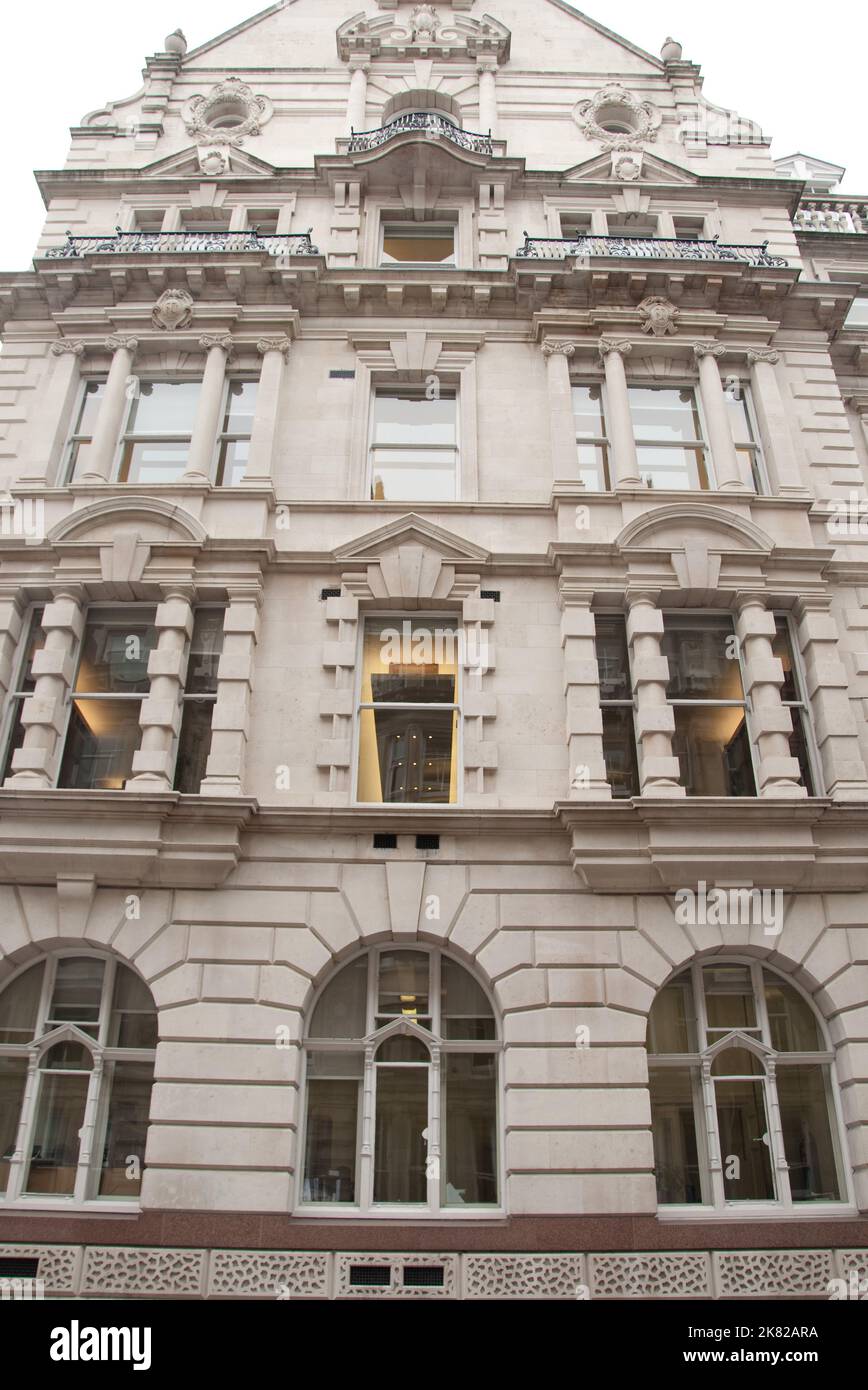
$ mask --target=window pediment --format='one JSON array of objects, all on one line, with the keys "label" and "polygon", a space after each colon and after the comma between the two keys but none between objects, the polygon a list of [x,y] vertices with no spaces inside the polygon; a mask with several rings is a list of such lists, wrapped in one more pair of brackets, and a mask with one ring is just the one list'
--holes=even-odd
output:
[{"label": "window pediment", "polygon": [[337,29],[338,52],[344,62],[355,56],[392,59],[425,58],[468,60],[488,56],[503,64],[509,57],[511,38],[510,29],[490,16],[480,19],[439,9],[427,4],[419,4],[407,12],[380,15],[372,18],[357,14]]}]

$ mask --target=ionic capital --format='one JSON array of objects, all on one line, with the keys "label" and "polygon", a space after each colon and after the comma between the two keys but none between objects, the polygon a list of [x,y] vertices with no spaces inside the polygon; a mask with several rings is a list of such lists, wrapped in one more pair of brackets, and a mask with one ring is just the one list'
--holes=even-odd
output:
[{"label": "ionic capital", "polygon": [[633,349],[633,344],[629,340],[623,339],[615,339],[607,337],[602,337],[599,342],[599,355],[603,359],[611,353],[616,353],[623,357],[625,357],[631,353]]},{"label": "ionic capital", "polygon": [[780,353],[772,349],[752,349],[747,352],[747,360],[750,367],[758,363],[767,363],[773,366],[777,364],[780,360]]},{"label": "ionic capital", "polygon": [[728,346],[724,344],[712,342],[696,343],[693,348],[694,355],[697,361],[701,360],[705,357],[712,357],[719,361],[729,350]]},{"label": "ionic capital", "polygon": [[259,353],[264,355],[270,352],[280,352],[283,356],[285,361],[288,360],[291,347],[291,340],[286,337],[277,337],[273,338],[265,338],[258,340],[256,346]]},{"label": "ionic capital", "polygon": [[546,340],[542,346],[542,352],[544,357],[549,358],[556,356],[563,356],[569,359],[573,357],[576,351],[576,343],[568,341],[560,341]]},{"label": "ionic capital", "polygon": [[209,351],[213,348],[221,348],[229,358],[234,352],[234,344],[232,338],[228,336],[221,336],[203,335],[199,340],[199,347],[204,351]]},{"label": "ionic capital", "polygon": [[139,340],[133,337],[127,337],[120,335],[111,335],[105,339],[105,346],[108,351],[115,352],[122,349],[127,351],[131,354],[135,354],[139,346]]},{"label": "ionic capital", "polygon": [[80,357],[84,354],[85,346],[82,340],[62,339],[52,343],[50,351],[53,356],[58,357],[69,354]]}]

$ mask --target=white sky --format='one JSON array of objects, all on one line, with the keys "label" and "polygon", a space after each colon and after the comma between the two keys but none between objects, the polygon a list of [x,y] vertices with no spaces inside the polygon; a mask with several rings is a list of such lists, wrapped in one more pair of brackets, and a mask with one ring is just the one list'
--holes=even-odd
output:
[{"label": "white sky", "polygon": [[[821,5],[805,0],[717,0],[668,0],[660,8],[642,0],[587,0],[587,13],[656,56],[668,33],[683,43],[685,58],[702,65],[707,99],[757,121],[774,138],[773,153],[778,158],[799,150],[847,167],[842,191],[868,195],[868,152],[864,116],[868,26],[868,7],[855,0],[827,0]],[[0,271],[27,268],[42,224],[42,205],[31,170],[62,167],[68,145],[68,128],[87,112],[137,91],[145,56],[162,49],[165,35],[181,26],[192,49],[266,6],[241,0],[150,0],[142,6],[116,0],[32,0],[28,3],[12,2],[5,11],[2,26],[5,63],[0,92],[0,127],[6,134],[1,162],[7,204],[0,226]],[[374,0],[347,0],[347,16],[362,9],[374,13]],[[497,0],[485,7],[496,16]]]}]

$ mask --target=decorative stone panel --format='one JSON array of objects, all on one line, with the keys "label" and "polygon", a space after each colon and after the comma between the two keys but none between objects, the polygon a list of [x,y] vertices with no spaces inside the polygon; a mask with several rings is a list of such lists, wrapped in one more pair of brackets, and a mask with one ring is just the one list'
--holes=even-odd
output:
[{"label": "decorative stone panel", "polygon": [[[455,1298],[458,1291],[458,1255],[365,1253],[361,1254],[341,1253],[336,1256],[335,1298],[408,1298],[412,1299]],[[442,1270],[442,1285],[407,1285],[404,1270],[427,1270]],[[389,1282],[356,1284],[352,1283],[354,1272],[368,1269],[373,1280],[375,1271],[382,1272],[389,1268]]]},{"label": "decorative stone panel", "polygon": [[327,1298],[329,1293],[329,1271],[330,1255],[326,1253],[297,1253],[230,1250],[215,1250],[211,1256],[207,1296],[217,1298],[223,1296],[232,1298],[251,1297],[291,1298],[308,1297]]},{"label": "decorative stone panel", "polygon": [[710,1258],[705,1251],[667,1254],[597,1254],[589,1257],[592,1298],[712,1298]]},{"label": "decorative stone panel", "polygon": [[19,1259],[39,1259],[37,1278],[44,1281],[46,1294],[71,1294],[77,1291],[83,1247],[71,1246],[29,1245],[2,1244],[0,1248],[0,1258]]},{"label": "decorative stone panel", "polygon": [[125,1247],[87,1247],[81,1289],[82,1294],[131,1294],[146,1297],[156,1295],[201,1297],[203,1290],[206,1252],[202,1250]]},{"label": "decorative stone panel", "polygon": [[832,1253],[828,1250],[797,1250],[793,1251],[761,1251],[715,1252],[713,1256],[715,1267],[715,1280],[719,1296],[740,1298],[785,1296],[828,1297],[827,1286],[833,1276]]},{"label": "decorative stone panel", "polygon": [[586,1285],[584,1256],[578,1255],[523,1255],[496,1254],[464,1256],[463,1296],[467,1299],[576,1299],[581,1288]]}]

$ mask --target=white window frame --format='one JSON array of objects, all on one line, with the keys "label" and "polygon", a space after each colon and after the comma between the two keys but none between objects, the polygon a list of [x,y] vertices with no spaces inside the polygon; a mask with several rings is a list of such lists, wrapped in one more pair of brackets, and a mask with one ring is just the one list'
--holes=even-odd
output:
[{"label": "white window frame", "polygon": [[[395,219],[393,222],[385,211],[381,215],[377,264],[379,269],[457,269],[459,262],[459,215],[457,209],[452,213],[434,214],[419,221]],[[449,228],[453,234],[453,250],[451,259],[442,261],[385,261],[385,243],[387,231],[391,226],[405,229],[404,234],[410,239],[423,239],[426,228],[429,232],[439,232]]]},{"label": "white window frame", "polygon": [[29,641],[36,614],[45,610],[46,602],[30,602],[22,615],[21,631],[15,654],[13,683],[6,692],[5,707],[2,724],[2,742],[0,746],[2,750],[2,766],[7,768],[7,776],[11,774],[11,762],[10,745],[16,722],[16,708],[21,701],[21,708],[32,693],[22,690]]},{"label": "white window frame", "polygon": [[[575,432],[577,465],[581,471],[581,465],[578,461],[579,445],[594,445],[606,449],[606,458],[601,467],[604,476],[603,480],[607,485],[599,489],[586,489],[595,496],[602,496],[614,491],[613,470],[613,452],[611,439],[608,435],[604,437],[581,437]],[[574,425],[576,420],[575,411],[573,407],[573,390],[580,387],[593,388],[600,390],[603,421],[608,429],[608,404],[604,379],[600,377],[595,379],[586,376],[570,375],[570,400]]]},{"label": "white window frame", "polygon": [[88,386],[95,383],[106,386],[108,376],[104,373],[82,376],[76,392],[70,426],[64,445],[60,473],[63,486],[67,486],[73,481],[78,455],[78,446],[82,443],[93,443],[93,433],[86,435],[79,433],[77,429],[83,409]]},{"label": "white window frame", "polygon": [[[298,1154],[293,1215],[334,1220],[380,1219],[459,1221],[492,1219],[506,1216],[505,1191],[506,1177],[502,1055],[503,1045],[499,1016],[490,992],[475,970],[440,948],[419,941],[402,945],[389,942],[356,953],[340,966],[345,969],[362,956],[368,958],[363,1082],[357,1124],[356,1175],[357,1202],[353,1204],[304,1201],[308,1111],[308,1058],[311,1052],[362,1052],[361,1046],[348,1047],[346,1040],[310,1039],[308,1030],[318,1003],[339,972],[333,970],[317,991],[311,1003],[304,1039]],[[404,949],[429,955],[431,1029],[414,1032],[431,1052],[431,1062],[414,1064],[429,1066],[429,1127],[428,1147],[446,1161],[441,1140],[443,1122],[439,1104],[441,1059],[444,1053],[468,1054],[487,1053],[495,1057],[495,1150],[497,1161],[498,1204],[448,1206],[441,1203],[438,1183],[436,1201],[432,1196],[433,1184],[429,1182],[427,1203],[375,1204],[373,1200],[375,1157],[376,1085],[376,1050],[383,1035],[383,1024],[378,1030],[371,1011],[375,1008],[380,956]],[[495,1029],[495,1039],[467,1041],[445,1040],[434,1028],[439,1023],[441,961],[447,956],[473,976],[491,1006]],[[363,1137],[367,1126],[370,1137],[370,1153],[364,1153]]]},{"label": "white window frame", "polygon": [[476,268],[474,237],[474,199],[470,195],[462,194],[427,209],[423,222],[433,224],[448,222],[455,224],[455,264],[398,263],[382,266],[383,229],[386,223],[413,222],[412,212],[401,199],[373,194],[365,199],[364,208],[365,216],[359,251],[359,266],[383,273],[399,275],[403,270],[411,274],[421,269],[428,273],[439,268],[449,275],[457,271]]},{"label": "white window frame", "polygon": [[[657,1216],[662,1221],[707,1221],[710,1215],[732,1221],[771,1220],[814,1220],[830,1216],[857,1216],[849,1151],[847,1146],[835,1052],[825,1022],[814,1004],[794,980],[764,960],[727,953],[720,956],[703,957],[677,969],[664,984],[670,984],[689,968],[697,1014],[697,1043],[706,1040],[698,1053],[647,1053],[649,1072],[653,1068],[690,1068],[692,1074],[699,1073],[693,1084],[695,1126],[703,1194],[712,1193],[713,1201],[690,1204],[657,1204]],[[842,1195],[839,1201],[801,1203],[792,1201],[788,1173],[778,1169],[771,1126],[771,1098],[776,1082],[764,1066],[761,1084],[770,1138],[769,1157],[772,1180],[777,1195],[774,1200],[736,1200],[723,1197],[721,1170],[712,1170],[708,1151],[720,1151],[714,1078],[702,1081],[701,1059],[717,1044],[707,1042],[705,997],[701,970],[709,966],[746,966],[750,969],[762,1046],[776,1058],[785,1057],[789,1063],[829,1066],[831,1105],[829,1114],[831,1136]],[[808,1004],[827,1049],[816,1053],[778,1052],[772,1047],[762,977],[764,968],[799,992]],[[739,1032],[733,1029],[723,1037]]]},{"label": "white window frame", "polygon": [[[214,694],[188,693],[187,688],[190,656],[192,656],[192,643],[197,615],[204,610],[220,611],[224,618],[223,636],[225,641],[225,619],[227,604],[215,603],[193,603],[191,633],[185,644],[185,678],[179,689],[180,717],[172,748],[172,770],[171,779],[173,790],[177,779],[178,759],[180,754],[184,715],[187,703],[210,703],[212,711],[212,743],[213,741],[213,714],[219,695],[219,676]],[[182,795],[199,795],[199,791],[178,793]]]},{"label": "white window frame", "polygon": [[[404,810],[413,808],[448,812],[463,806],[464,792],[464,751],[463,668],[461,658],[463,622],[460,612],[387,612],[376,610],[360,615],[353,697],[352,780],[351,805],[393,811],[398,815]],[[444,620],[453,624],[456,632],[456,678],[455,701],[453,705],[431,705],[407,706],[396,704],[395,708],[417,708],[421,710],[450,710],[456,712],[457,772],[457,797],[455,802],[363,802],[358,799],[359,767],[361,742],[361,714],[363,709],[377,708],[375,704],[362,704],[361,695],[364,673],[364,656],[365,634],[368,621],[388,621],[399,629],[405,620],[420,628],[433,625]]]},{"label": "white window frame", "polygon": [[220,413],[211,466],[211,479],[215,488],[228,489],[234,485],[219,478],[220,456],[224,444],[242,441],[249,442],[252,438],[255,425],[255,415],[252,421],[249,435],[242,435],[223,429],[226,418],[232,384],[239,382],[259,384],[259,379],[254,373],[232,372],[227,374],[223,390]]},{"label": "white window frame", "polygon": [[786,624],[792,656],[793,680],[797,696],[796,702],[786,701],[781,694],[781,701],[785,708],[789,709],[794,722],[800,710],[806,750],[814,790],[813,794],[817,799],[826,797],[825,781],[815,732],[812,707],[807,691],[802,654],[799,647],[796,628],[790,613],[781,609],[771,609],[772,615],[776,620],[783,620]]},{"label": "white window frame", "polygon": [[[66,958],[100,960],[104,966],[98,1033],[96,1040],[77,1029],[75,1039],[89,1050],[96,1064],[91,1071],[85,1106],[81,1145],[90,1151],[90,1163],[84,1165],[79,1154],[74,1194],[67,1196],[30,1195],[22,1190],[30,1166],[33,1136],[38,1114],[43,1082],[41,1070],[37,1062],[33,1085],[28,1085],[22,1101],[15,1149],[21,1140],[24,1162],[11,1168],[6,1193],[0,1193],[0,1211],[44,1209],[54,1211],[86,1210],[107,1213],[139,1212],[141,1207],[139,1198],[129,1200],[93,1195],[101,1169],[97,1160],[102,1151],[108,1115],[109,1087],[105,1084],[106,1068],[101,1064],[115,1062],[156,1062],[156,1049],[108,1047],[103,1041],[108,1027],[118,964],[127,964],[97,951],[83,948],[53,952],[45,956],[42,984],[33,1041],[25,1044],[0,1044],[0,1056],[22,1058],[32,1065],[32,1059],[50,1050],[57,1040],[58,1031],[75,1025],[56,1025],[47,1034],[42,1032],[53,994],[58,962]],[[3,982],[0,996],[22,975],[40,963],[31,960]]]},{"label": "white window frame", "polygon": [[[707,488],[692,486],[684,489],[656,488],[642,480],[642,485],[650,494],[671,493],[687,496],[705,495],[719,491],[711,446],[709,441],[700,388],[697,380],[671,379],[664,382],[648,377],[627,377],[628,402],[640,476],[642,471],[642,452],[645,447],[689,451],[694,449],[703,451],[709,483]],[[694,405],[702,437],[694,441],[673,442],[669,441],[639,440],[636,436],[629,393],[633,390],[689,391],[693,394]],[[610,419],[605,386],[603,395],[605,418]]]},{"label": "white window frame", "polygon": [[[424,385],[387,381],[371,383],[366,474],[367,499],[376,505],[390,503],[404,507],[425,506],[438,506],[442,504],[435,499],[418,499],[384,498],[381,502],[372,497],[373,479],[373,456],[375,448],[393,448],[396,453],[401,449],[416,452],[446,452],[450,445],[414,445],[406,444],[390,446],[376,445],[374,440],[376,405],[376,399],[379,394],[407,393],[426,400]],[[455,443],[453,447],[455,455],[454,497],[446,500],[446,505],[453,505],[461,500],[462,495],[461,386],[460,382],[443,381],[439,388],[441,395],[448,393],[455,401]]]},{"label": "white window frame", "polygon": [[[752,444],[748,445],[733,438],[736,455],[742,449],[752,449],[755,465],[751,472],[751,480],[754,485],[758,484],[757,495],[763,497],[772,495],[768,469],[750,382],[746,379],[738,378],[737,388],[747,414],[752,436]],[[724,384],[724,396],[728,391],[728,386]]]},{"label": "white window frame", "polygon": [[[155,373],[134,373],[137,384],[136,393],[130,396],[125,409],[113,460],[110,482],[128,487],[148,488],[165,486],[170,484],[120,480],[120,473],[126,446],[143,442],[165,443],[186,442],[188,446],[188,457],[195,427],[195,419],[189,436],[168,432],[162,433],[140,434],[129,429],[134,407],[139,395],[138,387],[158,384],[198,384],[201,393],[203,378],[201,371],[197,374],[186,374],[170,375]],[[178,476],[177,483],[183,473],[185,464]]]},{"label": "white window frame", "polygon": [[[627,659],[626,677],[631,693],[630,699],[603,699],[602,694],[598,695],[601,712],[607,708],[629,708],[631,712],[631,719],[637,779],[636,797],[641,796],[641,747],[636,734],[636,704],[635,697],[632,693],[633,687],[631,656],[631,650],[626,628],[627,618],[623,610],[609,609],[593,609],[595,624],[598,619],[616,619],[624,625],[624,630]],[[612,790],[613,800],[626,801],[631,798],[614,797],[614,787]],[[595,659],[599,662],[596,646],[597,633],[595,630]],[[611,780],[608,785],[612,787]]]}]

